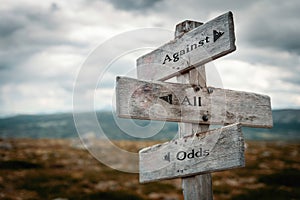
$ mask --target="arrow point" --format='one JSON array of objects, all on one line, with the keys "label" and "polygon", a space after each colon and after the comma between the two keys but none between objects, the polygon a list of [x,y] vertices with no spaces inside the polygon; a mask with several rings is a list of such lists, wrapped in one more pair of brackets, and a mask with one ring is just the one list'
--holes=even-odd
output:
[{"label": "arrow point", "polygon": [[168,152],[165,156],[164,154],[163,160],[169,161],[170,163],[170,152]]},{"label": "arrow point", "polygon": [[172,94],[168,94],[170,95],[159,97],[159,98],[169,103],[170,104],[172,104]]},{"label": "arrow point", "polygon": [[213,40],[214,42],[218,40],[224,33],[225,32],[214,30],[213,31]]}]

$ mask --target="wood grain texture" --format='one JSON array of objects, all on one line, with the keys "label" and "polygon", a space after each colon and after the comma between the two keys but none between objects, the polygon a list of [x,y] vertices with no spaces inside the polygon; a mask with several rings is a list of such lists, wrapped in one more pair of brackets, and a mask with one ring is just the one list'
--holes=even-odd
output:
[{"label": "wood grain texture", "polygon": [[183,190],[184,200],[195,200],[193,199],[202,200],[211,200],[213,199],[212,182],[211,174],[209,173],[205,174],[201,174],[196,176],[189,177],[186,177],[182,179],[182,184]]},{"label": "wood grain texture", "polygon": [[[231,124],[239,122],[244,126],[255,127],[269,128],[273,126],[270,98],[266,95],[215,88],[202,88],[197,85],[171,83],[152,81],[143,81],[135,79],[123,77],[117,77],[116,93],[117,113],[119,117],[149,120],[156,120],[208,124]],[[166,99],[162,99],[171,96],[173,97],[171,103]],[[199,97],[201,102],[201,106],[199,106]]]},{"label": "wood grain texture", "polygon": [[[233,18],[232,13],[228,12],[182,35],[153,51],[137,59],[137,74],[139,79],[150,80],[165,80],[196,67],[234,51],[236,49],[235,40]],[[178,61],[176,58],[178,53]]]},{"label": "wood grain texture", "polygon": [[241,126],[238,124],[234,124],[228,126],[198,134],[194,134],[168,142],[143,149],[139,152],[140,162],[140,181],[141,183],[159,180],[170,179],[178,177],[185,177],[197,174],[220,171],[244,166],[244,139],[241,130]]},{"label": "wood grain texture", "polygon": [[[196,199],[203,200],[213,200],[212,180],[211,173],[206,174],[198,174],[194,176],[186,177],[182,178],[182,185],[183,195],[185,200],[192,200]],[[197,85],[203,88],[207,87],[206,86],[206,74],[204,64],[196,69],[192,69],[184,74],[181,74],[176,77],[178,83],[183,83],[188,84]],[[179,138],[187,136],[191,133],[200,132],[205,132],[209,129],[209,125],[201,125],[197,123],[192,124],[190,123],[178,123],[178,134]],[[175,33],[175,38],[180,38],[184,34],[193,29],[203,24],[204,23],[193,21],[185,21],[180,23],[176,26]]]},{"label": "wood grain texture", "polygon": [[[182,183],[183,195],[185,200],[192,200],[196,199],[203,200],[213,200],[212,180],[211,173],[206,174],[198,174],[194,176],[186,177],[182,178]],[[207,88],[206,81],[206,72],[204,65],[196,69],[192,69],[187,73],[177,76],[177,83],[183,83],[187,84],[188,83],[194,85],[198,85],[202,88]],[[191,133],[201,132],[205,132],[209,130],[209,125],[203,125],[196,123],[191,124],[189,123],[178,123],[178,128],[179,126],[178,133],[180,138],[186,136],[187,136]],[[177,26],[176,29],[177,31]]]}]

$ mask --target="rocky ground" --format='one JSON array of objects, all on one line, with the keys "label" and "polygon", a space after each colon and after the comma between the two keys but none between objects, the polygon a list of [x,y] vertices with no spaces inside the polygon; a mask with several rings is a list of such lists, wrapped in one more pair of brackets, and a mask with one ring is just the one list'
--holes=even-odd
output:
[{"label": "rocky ground", "polygon": [[[82,199],[86,200],[93,199],[110,200],[123,199],[138,200],[142,199],[153,200],[182,200],[181,180],[177,179],[146,184],[139,184],[138,178],[138,174],[120,172],[107,167],[94,158],[89,152],[79,147],[77,141],[71,140],[52,140],[46,139],[40,140],[24,139],[8,140],[0,139],[0,199],[6,200],[39,199],[48,199],[65,200]],[[300,199],[300,143],[268,142],[247,142],[246,155],[246,167],[227,171],[213,173],[213,183],[214,199],[234,199],[236,200],[241,199],[245,200],[250,199]],[[120,141],[114,143],[122,148],[135,152],[143,146],[148,146],[156,142],[146,142]]]}]

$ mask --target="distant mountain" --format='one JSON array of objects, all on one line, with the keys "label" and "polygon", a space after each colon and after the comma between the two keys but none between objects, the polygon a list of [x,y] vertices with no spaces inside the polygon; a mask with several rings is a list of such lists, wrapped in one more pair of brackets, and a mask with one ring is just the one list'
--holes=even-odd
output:
[{"label": "distant mountain", "polygon": [[[0,137],[5,138],[74,138],[78,137],[77,130],[71,113],[65,114],[37,115],[22,115],[0,119]],[[108,112],[97,112],[96,115],[100,126],[107,137],[111,139],[122,140],[120,139],[133,140],[140,140],[137,137],[127,134],[132,132],[136,135],[143,134],[150,140],[171,139],[175,137],[177,130],[177,123],[165,123],[164,125],[160,122],[154,123],[150,129],[147,129],[149,133],[140,132],[140,127],[147,127],[149,121],[120,119],[116,122],[112,113]],[[247,140],[279,140],[300,141],[300,110],[274,110],[273,115],[274,127],[271,129],[247,128],[243,128],[243,132]],[[92,132],[96,133],[98,131],[98,127],[94,128],[96,126],[84,115],[88,115],[88,113],[82,113],[81,122],[82,126],[80,128],[81,132],[88,134]],[[160,133],[150,137],[146,136],[150,134],[152,129]],[[119,127],[121,123],[121,128]]]},{"label": "distant mountain", "polygon": [[76,128],[75,128],[72,114],[53,114],[49,115],[22,115],[1,119],[0,120],[0,137],[11,137],[32,138],[65,138],[76,137]]},{"label": "distant mountain", "polygon": [[271,129],[249,128],[243,128],[243,132],[246,138],[254,140],[292,140],[290,141],[296,140],[300,141],[300,110],[286,109],[284,110],[273,110],[273,128]]},{"label": "distant mountain", "polygon": [[[5,138],[76,138],[78,135],[73,116],[70,112],[65,114],[37,115],[22,115],[0,119],[0,137]],[[119,119],[116,123],[114,116],[111,112],[97,112],[96,115],[98,123],[105,134],[108,138],[118,140],[124,139],[129,140],[138,140],[139,138],[127,134],[126,132],[132,132],[136,135],[139,135],[137,127],[147,126],[150,122],[142,120],[135,120],[131,123],[126,119]],[[81,137],[87,137],[93,133],[97,134],[99,130],[95,124],[89,120],[91,113],[82,113],[80,116],[80,128]],[[155,140],[174,138],[177,131],[177,127],[176,123],[165,123],[159,133],[148,139]],[[120,129],[118,123],[122,125]]]}]

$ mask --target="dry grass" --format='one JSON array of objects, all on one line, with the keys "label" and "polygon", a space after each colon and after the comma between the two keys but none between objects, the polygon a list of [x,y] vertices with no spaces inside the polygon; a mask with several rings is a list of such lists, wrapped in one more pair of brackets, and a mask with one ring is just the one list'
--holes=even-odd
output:
[{"label": "dry grass", "polygon": [[[71,200],[76,199],[130,199],[134,200],[145,199],[182,199],[181,188],[181,181],[178,179],[146,184],[139,184],[138,179],[138,174],[125,173],[110,169],[92,157],[86,150],[74,148],[72,140],[41,140],[19,139],[17,140],[0,140],[0,199],[48,199],[63,198]],[[293,143],[271,142],[247,142],[246,157],[246,167],[244,168],[213,173],[213,181],[214,199],[274,199],[300,199],[300,185],[298,180],[300,179],[300,162],[299,158],[300,148],[300,144]],[[119,141],[114,143],[121,148],[129,151],[136,152],[141,148],[156,143],[154,142],[139,142]]]}]

